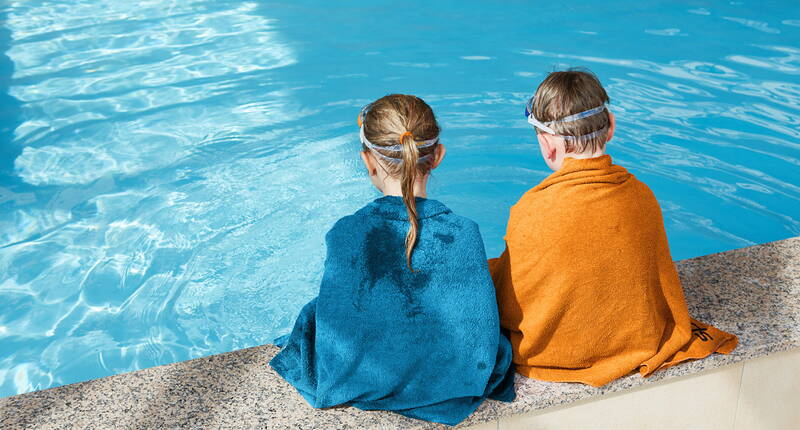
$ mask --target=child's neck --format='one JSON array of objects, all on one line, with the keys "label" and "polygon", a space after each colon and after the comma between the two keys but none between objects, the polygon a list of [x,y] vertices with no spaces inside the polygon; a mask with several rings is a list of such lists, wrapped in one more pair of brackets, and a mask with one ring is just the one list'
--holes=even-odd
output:
[{"label": "child's neck", "polygon": [[603,147],[591,152],[587,151],[583,152],[573,152],[565,153],[564,158],[586,159],[599,157],[605,155],[605,147]]},{"label": "child's neck", "polygon": [[[386,177],[383,183],[382,193],[386,196],[402,196],[402,189],[401,182],[393,178]],[[426,186],[427,184],[428,174],[417,180],[414,187],[414,197],[427,198]]]}]

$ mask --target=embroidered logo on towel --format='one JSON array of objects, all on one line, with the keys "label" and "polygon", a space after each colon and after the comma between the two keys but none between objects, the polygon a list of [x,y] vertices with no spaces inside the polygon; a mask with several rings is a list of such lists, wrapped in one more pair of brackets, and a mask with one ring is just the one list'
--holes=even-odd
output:
[{"label": "embroidered logo on towel", "polygon": [[692,334],[697,336],[701,341],[705,342],[709,340],[713,340],[713,337],[708,333],[707,332],[707,328],[701,327],[696,324],[692,322],[691,324],[693,328],[692,329]]}]

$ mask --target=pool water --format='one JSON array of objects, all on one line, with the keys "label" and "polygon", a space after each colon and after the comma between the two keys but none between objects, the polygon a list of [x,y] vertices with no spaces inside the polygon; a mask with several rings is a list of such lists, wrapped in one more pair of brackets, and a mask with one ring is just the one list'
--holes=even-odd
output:
[{"label": "pool water", "polygon": [[385,0],[366,2],[276,2],[165,0],[124,1],[78,0],[67,2],[27,0],[2,2],[0,42],[0,250],[0,397],[266,343],[288,330],[301,306],[315,295],[324,257],[323,236],[332,223],[376,197],[359,163],[356,114],[364,104],[390,92],[414,93],[430,103],[440,119],[448,157],[431,181],[430,195],[480,224],[489,256],[499,255],[509,206],[548,174],[523,115],[524,102],[548,71],[573,66],[590,67],[606,85],[619,126],[609,150],[613,158],[651,186],[662,206],[675,260],[800,235],[800,5],[795,1],[577,1],[558,6],[554,2],[406,1],[401,8]]}]

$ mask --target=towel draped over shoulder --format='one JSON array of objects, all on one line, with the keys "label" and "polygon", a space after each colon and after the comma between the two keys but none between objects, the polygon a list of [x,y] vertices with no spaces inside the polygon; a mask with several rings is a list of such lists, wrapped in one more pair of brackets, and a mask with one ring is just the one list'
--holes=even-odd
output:
[{"label": "towel draped over shoulder", "polygon": [[412,257],[413,273],[406,267],[404,242],[408,226],[407,212],[400,197],[386,196],[376,200],[352,215],[340,219],[326,236],[327,254],[319,295],[303,308],[290,335],[276,341],[284,347],[269,364],[298,390],[313,407],[322,408],[343,404],[365,409],[390,410],[411,417],[453,425],[468,417],[486,397],[509,401],[514,397],[510,342],[500,332],[495,292],[488,269],[482,240],[475,222],[454,214],[439,201],[417,198],[420,234]]},{"label": "towel draped over shoulder", "polygon": [[728,353],[737,346],[737,337],[690,318],[679,278],[670,254],[660,208],[650,189],[622,167],[612,164],[610,156],[588,159],[566,159],[562,168],[529,191],[512,207],[505,237],[507,248],[500,257],[489,262],[498,297],[502,326],[510,332],[517,372],[529,377],[550,381],[583,383],[600,386],[638,369],[642,376],[686,360],[703,358],[715,352]]}]

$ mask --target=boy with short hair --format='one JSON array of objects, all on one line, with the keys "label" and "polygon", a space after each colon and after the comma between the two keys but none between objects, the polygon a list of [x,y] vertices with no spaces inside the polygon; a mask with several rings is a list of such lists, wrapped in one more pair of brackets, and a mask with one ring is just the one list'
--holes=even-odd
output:
[{"label": "boy with short hair", "polygon": [[651,190],[605,154],[605,144],[613,135],[616,121],[606,105],[610,100],[596,77],[589,72],[572,70],[551,73],[539,87],[526,108],[527,120],[536,128],[541,154],[554,173],[528,192],[511,209],[505,240],[507,248],[499,258],[488,261],[497,292],[502,327],[509,330],[517,371],[527,377],[558,382],[580,382],[598,387],[638,369],[643,376],[683,361],[705,357],[715,352],[728,353],[737,346],[737,337],[690,318],[677,272],[671,258],[660,208]]}]

